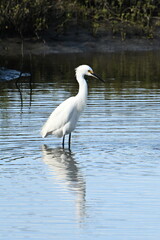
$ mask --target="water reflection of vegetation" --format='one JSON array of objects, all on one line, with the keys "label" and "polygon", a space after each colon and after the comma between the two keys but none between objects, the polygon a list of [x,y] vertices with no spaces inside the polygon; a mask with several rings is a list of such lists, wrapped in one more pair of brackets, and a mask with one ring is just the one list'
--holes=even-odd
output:
[{"label": "water reflection of vegetation", "polygon": [[[24,62],[23,71],[27,72],[31,72],[30,65],[32,65],[33,89],[39,87],[39,83],[43,83],[43,89],[47,88],[48,84],[53,84],[55,88],[61,88],[65,87],[65,90],[75,94],[78,86],[74,76],[74,68],[83,63],[88,64],[93,67],[96,73],[100,75],[104,79],[106,79],[106,91],[113,90],[113,89],[119,91],[125,88],[134,88],[155,89],[160,87],[160,70],[159,66],[160,58],[160,52],[149,52],[137,53],[128,52],[124,53],[119,53],[97,54],[79,54],[57,55],[36,56],[32,56],[32,58],[25,56]],[[18,57],[13,59],[13,57],[5,62],[3,58],[1,58],[0,63],[6,63],[5,66],[6,67],[19,70],[21,63]],[[97,86],[97,82],[93,80],[89,80],[89,87],[91,88],[102,86],[100,85]],[[1,88],[5,87],[7,85],[1,85]]]},{"label": "water reflection of vegetation", "polygon": [[[74,76],[74,68],[81,64],[85,63],[91,65],[97,74],[98,74],[104,79],[106,79],[106,87],[109,88],[119,89],[128,88],[138,88],[138,87],[147,89],[152,88],[159,88],[160,69],[158,63],[160,60],[160,52],[147,52],[143,53],[121,53],[99,54],[82,54],[56,55],[51,55],[42,57],[34,57],[33,61],[34,71],[34,79],[40,82],[52,82],[57,83],[55,86],[59,88],[64,85],[69,87],[66,90],[75,92],[75,87],[77,87]],[[97,82],[93,80],[89,80],[89,86],[92,87],[97,86]]]}]

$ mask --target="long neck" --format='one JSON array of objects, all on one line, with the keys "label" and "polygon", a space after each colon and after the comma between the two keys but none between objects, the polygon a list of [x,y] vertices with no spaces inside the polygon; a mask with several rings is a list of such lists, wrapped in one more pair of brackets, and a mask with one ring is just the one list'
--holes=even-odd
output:
[{"label": "long neck", "polygon": [[77,95],[76,96],[77,98],[81,100],[82,101],[80,101],[83,107],[84,108],[86,104],[88,92],[88,87],[86,81],[83,76],[82,76],[78,74],[76,74],[76,77],[79,84],[79,90]]}]

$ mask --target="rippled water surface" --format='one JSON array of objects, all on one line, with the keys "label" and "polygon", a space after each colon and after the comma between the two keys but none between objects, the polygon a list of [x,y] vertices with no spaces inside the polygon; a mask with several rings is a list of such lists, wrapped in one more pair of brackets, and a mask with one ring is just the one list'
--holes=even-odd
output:
[{"label": "rippled water surface", "polygon": [[[36,56],[25,56],[23,60],[23,70],[21,56],[15,57],[2,57],[0,61],[2,67],[31,73],[31,78],[20,78],[16,81],[1,82],[0,95],[0,209],[1,214],[0,227],[0,239],[6,240],[11,239],[36,239],[40,240],[61,239],[70,240],[89,239],[105,239],[114,240],[129,239],[158,240],[160,235],[160,69],[159,65],[160,59],[160,52],[131,53],[116,53],[84,55],[80,54]],[[91,65],[97,74],[107,81],[104,84],[88,78],[89,93],[87,106],[78,123],[77,127],[72,136],[72,148],[71,152],[61,149],[61,139],[53,137],[42,139],[40,135],[41,127],[51,112],[57,105],[68,97],[77,93],[78,86],[74,76],[74,68],[83,63]]]}]

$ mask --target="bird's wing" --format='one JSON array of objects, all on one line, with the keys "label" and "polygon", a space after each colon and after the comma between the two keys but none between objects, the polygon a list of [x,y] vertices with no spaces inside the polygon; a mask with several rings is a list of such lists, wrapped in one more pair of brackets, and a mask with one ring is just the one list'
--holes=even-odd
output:
[{"label": "bird's wing", "polygon": [[70,97],[59,105],[51,114],[46,122],[42,128],[41,133],[42,137],[44,137],[51,133],[52,133],[57,130],[61,128],[69,121],[75,110],[75,105],[76,107],[75,101],[75,97]]}]

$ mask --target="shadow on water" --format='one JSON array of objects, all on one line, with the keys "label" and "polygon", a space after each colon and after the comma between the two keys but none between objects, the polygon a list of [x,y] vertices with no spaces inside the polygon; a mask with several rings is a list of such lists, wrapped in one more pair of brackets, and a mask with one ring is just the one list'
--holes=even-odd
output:
[{"label": "shadow on water", "polygon": [[50,148],[46,145],[42,145],[42,157],[45,164],[48,165],[50,172],[53,176],[53,179],[55,179],[60,183],[62,184],[62,189],[67,188],[71,193],[72,191],[75,195],[75,200],[76,214],[79,222],[83,221],[83,220],[85,216],[85,201],[86,185],[77,162],[76,161],[72,152],[66,150],[61,148]]}]

